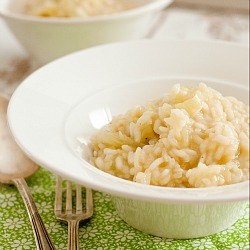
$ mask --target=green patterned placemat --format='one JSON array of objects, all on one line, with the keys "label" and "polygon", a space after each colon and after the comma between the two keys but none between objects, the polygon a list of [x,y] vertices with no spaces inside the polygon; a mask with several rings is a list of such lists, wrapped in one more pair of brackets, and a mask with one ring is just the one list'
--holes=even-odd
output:
[{"label": "green patterned placemat", "polygon": [[[218,249],[237,249],[242,250],[249,249],[249,221],[248,212],[249,208],[246,208],[245,216],[238,221],[231,227],[220,233],[212,236],[199,239],[189,240],[176,240],[164,239],[144,234],[130,227],[118,217],[113,206],[109,195],[98,192],[94,192],[94,201],[95,209],[93,218],[90,221],[83,223],[79,233],[81,249],[94,250],[121,250],[140,249],[157,250],[174,249],[183,250],[196,249],[198,250],[209,249],[213,250]],[[0,250],[9,250],[36,249],[32,230],[25,207],[19,194],[15,187],[0,184]],[[34,176],[29,179],[28,183],[43,219],[54,243],[59,250],[67,249],[67,226],[57,221],[54,216],[53,203],[54,205],[54,194],[55,176],[44,170],[40,169]]]}]

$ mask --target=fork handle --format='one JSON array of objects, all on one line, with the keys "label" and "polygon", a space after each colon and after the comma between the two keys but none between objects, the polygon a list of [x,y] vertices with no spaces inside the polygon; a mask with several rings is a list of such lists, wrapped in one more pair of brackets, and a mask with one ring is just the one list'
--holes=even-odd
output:
[{"label": "fork handle", "polygon": [[25,180],[23,178],[19,178],[17,179],[13,179],[12,181],[18,189],[21,196],[25,204],[32,226],[36,242],[37,249],[40,250],[55,250],[55,248],[52,243],[48,233],[45,227],[41,217],[34,202],[33,198]]},{"label": "fork handle", "polygon": [[79,250],[79,242],[78,233],[79,225],[79,221],[71,220],[69,220],[68,223],[68,250]]}]

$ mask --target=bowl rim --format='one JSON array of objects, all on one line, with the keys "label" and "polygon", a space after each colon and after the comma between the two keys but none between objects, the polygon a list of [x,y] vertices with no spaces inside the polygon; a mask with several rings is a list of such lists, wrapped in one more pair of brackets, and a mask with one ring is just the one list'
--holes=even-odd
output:
[{"label": "bowl rim", "polygon": [[101,15],[86,18],[76,17],[65,18],[53,17],[48,18],[35,16],[27,15],[20,13],[15,13],[5,9],[4,7],[3,9],[0,2],[0,17],[7,18],[11,18],[11,19],[37,23],[44,24],[75,24],[88,23],[105,22],[117,20],[122,20],[127,18],[131,18],[135,16],[145,14],[149,12],[161,10],[171,4],[175,0],[156,0],[158,1],[151,0],[151,1],[140,6],[124,11],[111,14]]},{"label": "bowl rim", "polygon": [[[127,183],[139,190],[136,194],[130,194],[127,190],[123,190],[123,192],[114,190],[114,187],[104,187],[100,188],[101,184],[93,183],[89,181],[83,184],[94,189],[109,193],[119,196],[128,198],[128,193],[135,199],[140,200],[144,200],[162,202],[168,203],[172,202],[177,203],[207,203],[230,202],[245,201],[249,199],[249,193],[244,192],[249,189],[249,181],[223,186],[217,187],[195,188],[191,189],[167,188],[145,185],[128,181],[112,176],[114,179],[119,179],[118,184],[126,182]],[[75,178],[75,176],[65,172],[61,172],[53,167],[54,165],[36,155],[37,156],[32,155],[30,149],[22,144],[16,130],[16,125],[14,125],[13,118],[18,115],[15,113],[15,102],[17,98],[27,86],[26,86],[33,77],[38,73],[45,72],[59,62],[63,62],[83,54],[102,49],[119,46],[125,46],[134,44],[138,45],[147,44],[157,45],[159,43],[164,43],[164,45],[168,43],[176,45],[181,45],[185,44],[199,46],[199,45],[206,46],[218,46],[219,48],[226,47],[227,50],[231,51],[231,49],[241,50],[243,49],[245,53],[249,52],[249,48],[246,46],[228,42],[219,41],[202,41],[192,40],[186,41],[174,39],[168,40],[155,40],[146,39],[138,41],[123,42],[98,46],[94,48],[87,49],[83,51],[75,52],[70,55],[65,56],[52,62],[33,73],[27,78],[24,81],[18,88],[11,99],[8,111],[8,116],[9,126],[14,136],[17,143],[26,153],[29,157],[41,165],[46,165],[46,169],[50,170],[57,174],[67,177],[67,178],[79,183],[79,179]],[[188,197],[163,197],[161,193],[161,198],[157,197],[153,197],[144,190],[150,190],[150,189],[159,191],[160,190],[167,189],[174,193],[185,190],[185,192]],[[226,194],[222,196],[214,198],[213,196],[207,197],[206,194],[200,197],[201,192],[210,190],[213,194],[213,191]],[[239,189],[236,197],[234,190]],[[144,192],[143,196],[139,191],[141,190],[145,191]],[[111,175],[104,172],[102,172],[110,177]],[[192,198],[189,193],[189,192],[192,192]],[[241,193],[242,189],[245,191]]]}]

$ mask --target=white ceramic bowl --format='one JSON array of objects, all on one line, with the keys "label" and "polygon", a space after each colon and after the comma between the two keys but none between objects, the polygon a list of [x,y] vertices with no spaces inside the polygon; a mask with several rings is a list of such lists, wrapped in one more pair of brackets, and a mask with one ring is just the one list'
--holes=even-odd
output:
[{"label": "white ceramic bowl", "polygon": [[[119,215],[130,225],[144,232],[160,236],[174,238],[190,238],[206,236],[220,231],[230,226],[241,216],[249,197],[248,191],[249,183],[245,182],[227,186],[195,189],[167,188],[148,186],[124,180],[105,173],[93,167],[81,159],[76,150],[78,146],[76,137],[84,136],[84,125],[89,126],[83,118],[93,107],[86,107],[86,99],[99,91],[115,85],[136,83],[151,86],[152,92],[144,92],[145,100],[150,96],[154,97],[162,92],[165,82],[167,91],[169,86],[177,82],[182,83],[190,82],[195,83],[203,81],[221,90],[226,94],[233,94],[237,97],[246,101],[248,98],[246,89],[249,81],[248,69],[249,67],[248,48],[232,44],[194,41],[136,41],[103,46],[72,54],[56,61],[42,68],[27,78],[14,94],[10,102],[8,113],[9,124],[12,132],[17,142],[21,147],[34,161],[48,169],[71,180],[94,189],[109,193],[113,196],[114,203]],[[107,103],[114,107],[114,101],[107,94],[110,90],[97,94],[97,105],[104,105],[100,96],[105,93]],[[123,99],[124,104],[117,105],[113,112],[120,112],[128,107],[127,99],[123,95],[115,98]],[[128,100],[135,103],[132,95]],[[100,123],[97,127],[103,125],[103,118]],[[152,89],[153,82],[156,87]]]},{"label": "white ceramic bowl", "polygon": [[78,18],[44,18],[29,16],[22,14],[22,10],[26,1],[14,0],[0,0],[0,15],[5,21],[9,28],[24,47],[35,58],[39,64],[44,64],[52,60],[71,52],[104,43],[141,38],[147,34],[158,12],[170,4],[174,0],[127,0],[129,1],[141,3],[141,6],[124,12],[109,15],[87,18],[88,19]]}]

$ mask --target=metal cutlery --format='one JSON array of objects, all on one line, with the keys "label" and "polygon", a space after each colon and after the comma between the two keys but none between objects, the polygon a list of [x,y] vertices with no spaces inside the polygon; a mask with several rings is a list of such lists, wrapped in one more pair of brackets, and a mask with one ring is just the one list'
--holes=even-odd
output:
[{"label": "metal cutlery", "polygon": [[60,176],[57,179],[56,191],[55,202],[55,214],[57,219],[66,223],[68,223],[68,250],[79,250],[79,242],[78,235],[79,223],[88,219],[93,216],[93,202],[92,193],[91,189],[86,188],[86,211],[83,211],[82,200],[82,187],[79,185],[75,185],[76,195],[76,205],[73,209],[72,188],[72,183],[69,181],[65,181],[67,182],[66,187],[66,205],[64,210],[63,207],[63,180]]}]

